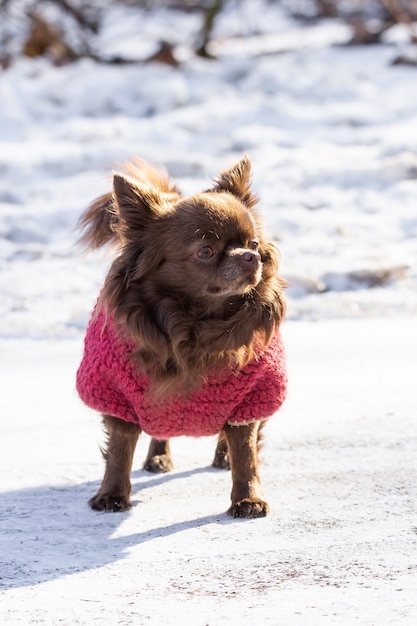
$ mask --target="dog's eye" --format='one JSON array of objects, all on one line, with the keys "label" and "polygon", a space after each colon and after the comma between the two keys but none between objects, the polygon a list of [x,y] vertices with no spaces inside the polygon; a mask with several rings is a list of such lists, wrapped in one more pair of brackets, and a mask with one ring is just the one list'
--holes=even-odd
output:
[{"label": "dog's eye", "polygon": [[259,242],[256,240],[251,240],[248,245],[249,249],[256,251],[257,250],[259,246]]},{"label": "dog's eye", "polygon": [[198,259],[207,260],[214,256],[214,252],[215,253],[213,248],[209,245],[205,245],[198,249],[197,254]]}]

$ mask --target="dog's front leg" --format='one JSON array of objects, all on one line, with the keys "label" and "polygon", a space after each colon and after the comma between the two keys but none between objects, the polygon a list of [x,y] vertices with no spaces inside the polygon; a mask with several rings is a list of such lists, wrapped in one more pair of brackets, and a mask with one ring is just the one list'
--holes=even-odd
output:
[{"label": "dog's front leg", "polygon": [[101,450],[106,463],[105,474],[98,492],[94,497],[90,499],[89,504],[94,510],[116,512],[126,510],[130,508],[131,483],[130,478],[134,452],[139,435],[141,431],[139,426],[108,415],[103,415],[104,428],[108,437],[106,448]]},{"label": "dog's front leg", "polygon": [[147,456],[143,466],[143,469],[153,473],[165,473],[170,471],[174,468],[170,450],[170,444],[169,440],[157,440],[152,437],[149,447]]},{"label": "dog's front leg", "polygon": [[262,422],[254,422],[247,425],[237,426],[226,425],[224,431],[226,436],[233,483],[231,496],[232,504],[228,511],[231,516],[236,517],[253,518],[266,516],[269,511],[269,506],[263,498],[260,482],[258,463],[258,440]]}]

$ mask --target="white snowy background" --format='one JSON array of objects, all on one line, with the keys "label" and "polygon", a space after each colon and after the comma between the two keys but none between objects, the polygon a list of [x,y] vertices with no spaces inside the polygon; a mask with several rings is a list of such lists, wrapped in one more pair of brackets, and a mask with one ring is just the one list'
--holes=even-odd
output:
[{"label": "white snowy background", "polygon": [[[417,620],[417,492],[416,377],[417,321],[417,68],[390,64],[410,39],[405,27],[395,26],[386,33],[382,45],[348,47],[349,27],[335,20],[304,24],[292,20],[272,2],[229,2],[217,22],[212,48],[217,60],[200,59],[191,53],[190,44],[201,23],[197,15],[164,10],[110,9],[96,47],[102,53],[146,59],[164,37],[178,44],[179,67],[144,62],[117,66],[86,59],[57,68],[47,60],[20,58],[0,75],[0,487],[0,616],[6,624],[193,624],[197,626],[237,624],[415,624]],[[146,450],[146,436],[139,446],[133,479],[133,509],[126,514],[94,514],[85,503],[96,490],[102,474],[100,419],[77,400],[73,380],[81,352],[84,328],[111,259],[105,252],[86,256],[77,245],[76,221],[91,199],[109,189],[112,168],[135,155],[165,166],[186,194],[208,187],[209,180],[247,152],[252,160],[254,185],[267,231],[282,251],[281,273],[288,279],[288,316],[283,329],[289,355],[290,391],[286,406],[268,424],[262,456],[262,478],[273,513],[263,520],[232,520],[225,515],[230,491],[230,474],[210,469],[214,439],[177,439],[173,443],[176,467],[171,475],[153,476],[140,469]]]}]

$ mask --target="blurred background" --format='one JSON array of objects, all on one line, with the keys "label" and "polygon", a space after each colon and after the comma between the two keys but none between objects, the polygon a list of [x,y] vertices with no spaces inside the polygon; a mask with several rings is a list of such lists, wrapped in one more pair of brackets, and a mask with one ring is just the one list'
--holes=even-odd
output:
[{"label": "blurred background", "polygon": [[[232,0],[110,0],[104,3],[97,1],[81,2],[74,0],[2,0],[0,4],[2,19],[2,66],[7,67],[22,53],[28,57],[48,56],[54,64],[62,64],[74,61],[82,57],[89,57],[101,62],[120,63],[149,60],[157,60],[174,65],[178,64],[175,51],[178,46],[184,45],[197,55],[214,58],[211,44],[217,39],[219,33],[218,24],[225,20],[235,19],[234,36],[245,36],[274,31],[274,23],[268,23],[267,13],[274,10],[293,18],[304,24],[326,18],[340,19],[350,25],[351,33],[348,43],[352,45],[381,43],[385,32],[400,24],[410,27],[407,39],[415,44],[415,32],[414,23],[417,19],[417,0],[272,0],[268,2]],[[108,51],[100,45],[100,36],[108,25],[108,20],[124,13],[126,19],[138,21],[149,19],[149,13],[167,12],[171,12],[170,18],[177,20],[182,12],[181,29],[169,29],[169,24],[135,34],[138,40],[144,40],[153,52],[148,58],[140,58],[143,51],[131,35],[128,48],[125,41]],[[396,62],[414,63],[414,58],[399,57]]]},{"label": "blurred background", "polygon": [[91,200],[110,188],[112,168],[136,155],[166,167],[186,194],[205,188],[213,177],[247,152],[253,164],[253,182],[267,231],[282,251],[281,272],[288,281],[289,319],[319,319],[414,315],[417,311],[417,181],[417,2],[413,0],[166,0],[154,1],[0,0],[0,337],[80,337],[111,258],[106,252],[85,256],[77,244],[76,220]]}]

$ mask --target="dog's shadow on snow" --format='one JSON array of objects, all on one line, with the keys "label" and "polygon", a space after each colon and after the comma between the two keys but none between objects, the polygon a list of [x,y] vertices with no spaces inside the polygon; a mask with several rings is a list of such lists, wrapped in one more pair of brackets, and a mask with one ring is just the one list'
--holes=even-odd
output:
[{"label": "dog's shadow on snow", "polygon": [[[119,527],[132,512],[116,513],[96,513],[87,506],[87,501],[98,489],[100,480],[68,486],[58,486],[48,485],[1,493],[2,504],[0,512],[0,590],[33,585],[80,572],[97,568],[124,558],[129,548],[142,543],[183,532],[189,529],[212,524],[230,524],[236,521],[220,511],[216,514],[188,519],[163,526],[156,519],[154,528],[147,528],[126,536],[115,536]],[[210,467],[202,467],[188,471],[154,475],[141,470],[132,473],[133,495],[132,504],[141,506],[139,497],[143,489],[155,488],[158,492],[158,486],[167,482],[179,480],[198,474],[220,471]]]}]

